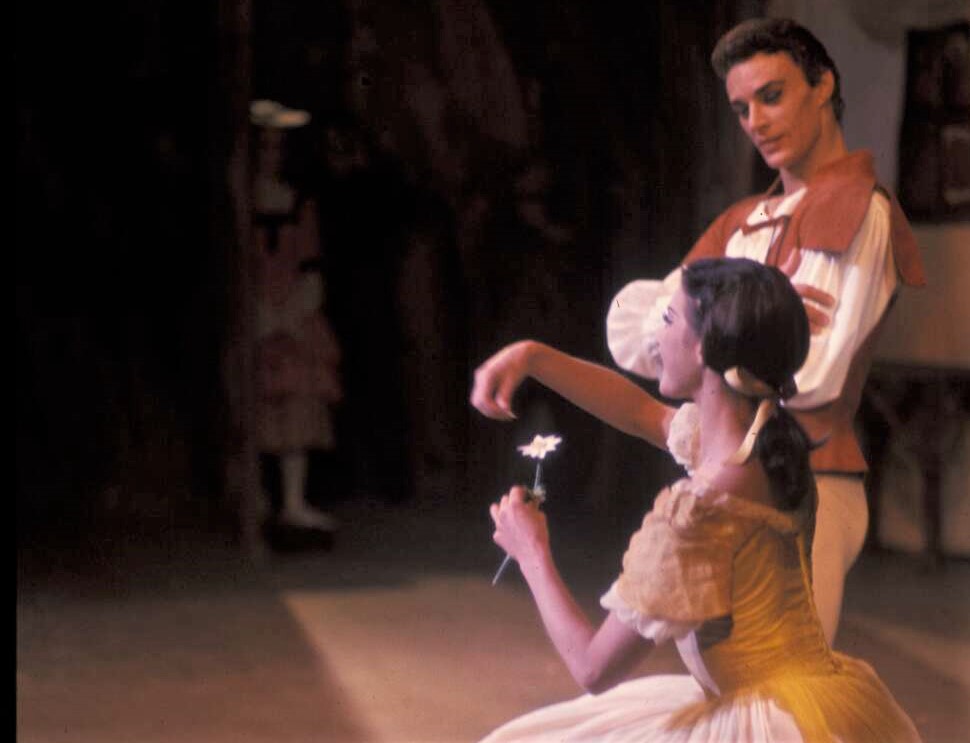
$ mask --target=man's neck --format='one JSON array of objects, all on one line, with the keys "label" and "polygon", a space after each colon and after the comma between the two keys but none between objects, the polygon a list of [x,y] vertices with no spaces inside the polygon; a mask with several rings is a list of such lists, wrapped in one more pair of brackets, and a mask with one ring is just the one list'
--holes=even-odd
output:
[{"label": "man's neck", "polygon": [[818,170],[847,155],[848,151],[840,125],[833,118],[824,125],[815,144],[803,160],[791,168],[782,168],[779,173],[785,194],[790,194],[805,186]]}]

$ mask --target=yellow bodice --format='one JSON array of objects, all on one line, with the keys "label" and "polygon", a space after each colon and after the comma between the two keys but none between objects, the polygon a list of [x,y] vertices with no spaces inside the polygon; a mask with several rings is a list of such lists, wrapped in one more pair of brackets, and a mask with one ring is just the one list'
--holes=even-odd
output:
[{"label": "yellow bodice", "polygon": [[767,679],[794,674],[823,674],[835,672],[837,664],[826,642],[814,609],[802,535],[782,534],[768,527],[762,527],[751,535],[734,556],[729,636],[720,640],[719,622],[711,622],[716,631],[709,634],[706,623],[697,630],[699,644],[705,666],[721,693],[730,693],[763,682]]},{"label": "yellow bodice", "polygon": [[685,478],[661,493],[624,555],[623,570],[614,587],[623,602],[641,616],[696,626],[693,637],[708,679],[698,678],[708,695],[705,702],[688,706],[672,718],[671,726],[690,726],[724,706],[744,703],[745,697],[771,700],[792,715],[805,740],[882,743],[919,740],[913,725],[869,666],[829,649],[814,607],[808,546],[813,528],[813,501],[797,513],[784,512],[726,493],[713,491],[703,483]]}]

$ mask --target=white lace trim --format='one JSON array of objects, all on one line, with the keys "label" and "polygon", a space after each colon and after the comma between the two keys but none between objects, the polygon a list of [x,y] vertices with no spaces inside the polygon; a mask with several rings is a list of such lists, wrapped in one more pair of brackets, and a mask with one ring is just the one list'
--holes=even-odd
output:
[{"label": "white lace trim", "polygon": [[658,645],[671,639],[679,640],[685,637],[699,626],[699,622],[677,622],[647,617],[629,606],[619,595],[615,583],[610,588],[600,599],[600,603],[603,608],[614,613],[625,624],[636,630],[643,637],[653,641]]},{"label": "white lace trim", "polygon": [[689,475],[693,475],[693,471],[699,459],[700,445],[700,434],[699,411],[695,403],[685,403],[676,412],[670,423],[667,440],[667,448],[677,463],[684,467]]}]

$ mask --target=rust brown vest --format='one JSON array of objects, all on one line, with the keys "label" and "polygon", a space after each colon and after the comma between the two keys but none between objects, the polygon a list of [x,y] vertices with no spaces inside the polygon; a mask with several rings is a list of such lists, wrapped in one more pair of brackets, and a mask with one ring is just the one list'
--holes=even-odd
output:
[{"label": "rust brown vest", "polygon": [[[819,170],[807,183],[807,191],[791,215],[746,225],[747,218],[756,205],[774,191],[778,182],[765,194],[749,197],[730,207],[711,224],[684,259],[685,265],[703,258],[724,256],[730,237],[740,228],[747,234],[757,229],[782,227],[779,236],[773,241],[765,261],[769,265],[782,265],[794,249],[811,249],[840,254],[848,250],[868,211],[873,191],[879,189],[890,201],[890,237],[894,260],[901,281],[906,285],[922,286],[926,282],[919,249],[907,219],[895,198],[876,183],[871,153],[857,150]],[[830,403],[815,409],[797,412],[796,417],[813,440],[825,442],[812,453],[812,467],[817,472],[857,473],[866,471],[867,467],[853,425],[879,332],[884,323],[885,316],[860,347],[852,361],[840,396]]]}]

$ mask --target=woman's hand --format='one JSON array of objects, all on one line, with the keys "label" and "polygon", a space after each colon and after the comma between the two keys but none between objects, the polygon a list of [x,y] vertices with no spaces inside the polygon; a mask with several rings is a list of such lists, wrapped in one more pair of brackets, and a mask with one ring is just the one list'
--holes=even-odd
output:
[{"label": "woman's hand", "polygon": [[546,516],[539,510],[538,503],[527,501],[527,491],[522,486],[516,486],[490,507],[490,513],[495,525],[493,540],[522,566],[527,563],[534,563],[549,554],[549,540]]},{"label": "woman's hand", "polygon": [[494,419],[508,421],[516,418],[511,406],[513,396],[516,390],[529,375],[529,361],[533,345],[528,341],[521,341],[505,347],[486,360],[475,372],[473,389],[470,399],[471,404],[484,415]]}]

